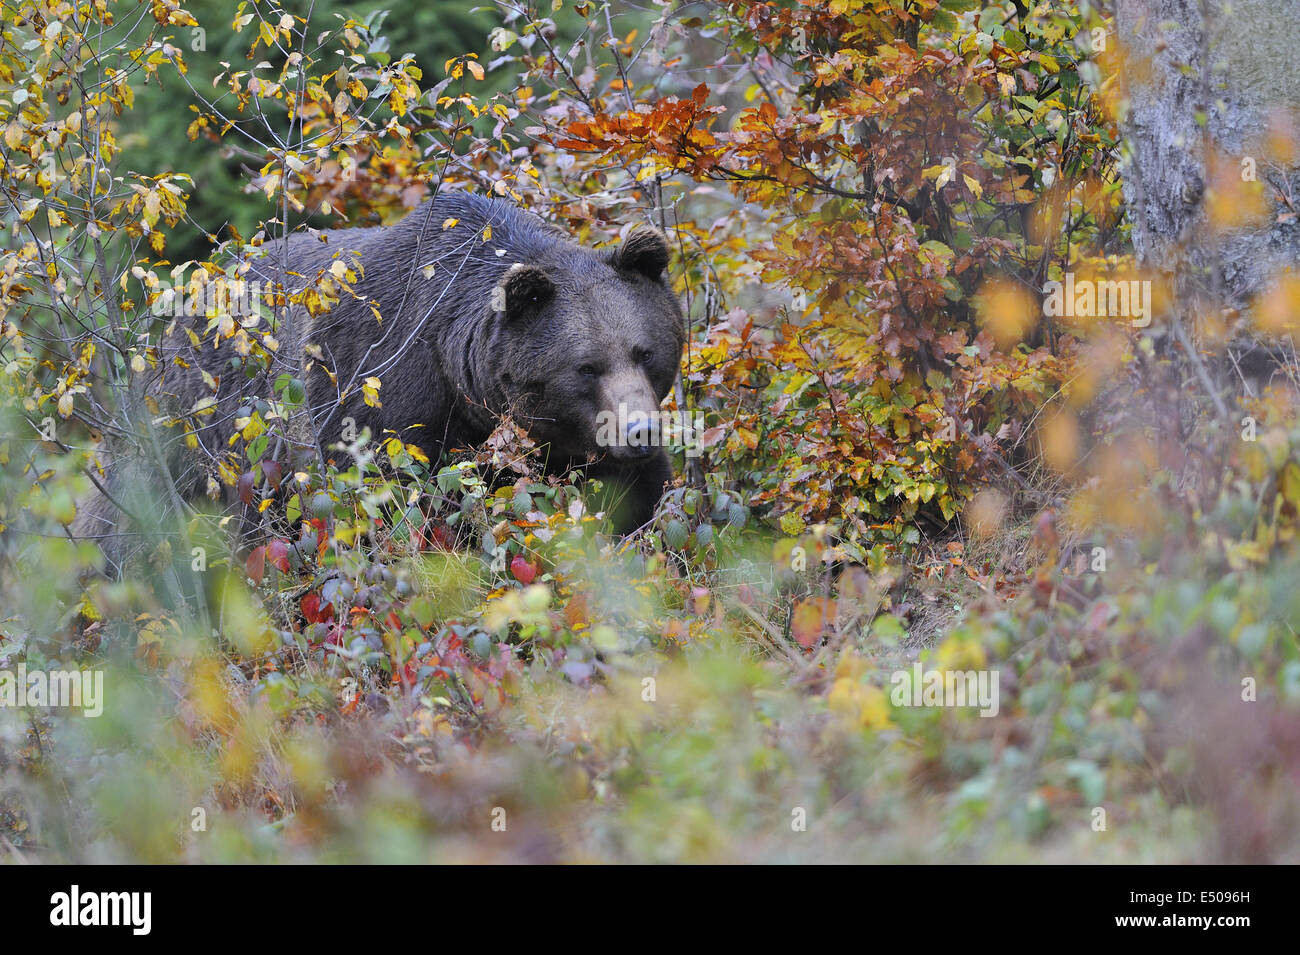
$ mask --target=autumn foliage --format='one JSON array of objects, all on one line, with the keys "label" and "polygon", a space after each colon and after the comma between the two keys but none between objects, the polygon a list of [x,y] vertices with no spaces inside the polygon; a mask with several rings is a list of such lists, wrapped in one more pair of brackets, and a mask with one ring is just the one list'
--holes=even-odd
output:
[{"label": "autumn foliage", "polygon": [[[483,48],[435,61],[388,47],[381,15],[328,19],[248,0],[206,23],[175,2],[5,2],[0,58],[4,249],[0,259],[0,665],[108,667],[126,689],[103,737],[47,714],[0,727],[0,834],[12,845],[94,846],[94,859],[637,860],[1036,858],[1293,858],[1296,703],[1300,685],[1293,621],[1300,517],[1300,439],[1293,393],[1277,386],[1221,411],[1199,389],[1233,315],[1217,311],[1185,341],[1118,316],[1065,315],[1045,307],[1045,286],[1066,276],[1152,280],[1162,321],[1187,309],[1134,261],[1119,172],[1126,61],[1111,18],[1097,4],[890,0],[619,4],[503,1]],[[668,232],[691,333],[670,405],[705,422],[697,454],[677,451],[678,479],[640,534],[615,539],[578,476],[543,474],[534,442],[508,418],[485,444],[433,461],[390,433],[312,452],[302,382],[313,361],[275,298],[238,322],[227,297],[246,257],[293,229],[391,223],[432,193],[451,187],[505,197],[597,246],[647,221]],[[238,165],[257,228],[193,219],[202,183],[184,170],[128,166],[137,86],[176,97],[176,133]],[[143,384],[164,359],[158,341],[184,301],[204,302],[192,347],[225,341],[241,359],[227,373],[271,373],[273,395],[232,410],[209,399],[166,413]],[[125,504],[147,522],[125,572],[68,538],[81,499],[126,466]],[[890,698],[890,676],[918,666],[1001,675],[997,713],[909,705]],[[221,455],[184,458],[201,500],[182,499],[162,448],[186,448],[214,414],[235,415],[237,434]],[[1286,274],[1261,298],[1257,332],[1278,339],[1294,331],[1298,283]],[[300,300],[315,317],[351,292],[356,272],[341,262],[309,280]],[[230,35],[245,54],[198,78],[188,64],[198,28]],[[216,840],[151,825],[198,804],[227,821]],[[183,228],[206,237],[201,258],[174,260]],[[802,843],[789,842],[792,806],[820,820]],[[1257,681],[1261,716],[1235,709],[1243,677]],[[1243,209],[1236,183],[1214,183],[1212,207]],[[496,809],[510,814],[509,837],[477,842]],[[230,527],[251,515],[258,539],[234,542]],[[367,403],[384,401],[379,375],[358,384]],[[1112,814],[1109,835],[1091,826],[1097,807]],[[1215,732],[1251,745],[1206,749]]]},{"label": "autumn foliage", "polygon": [[[610,71],[605,84],[544,112],[545,140],[580,157],[581,169],[619,162],[656,197],[671,180],[724,184],[739,203],[760,213],[765,242],[744,242],[755,226],[752,216],[685,233],[702,262],[743,255],[747,267],[723,286],[739,303],[753,298],[746,282],[788,292],[793,301],[762,317],[734,310],[706,314],[685,374],[694,399],[719,405],[715,419],[727,432],[712,460],[759,490],[755,500],[802,525],[834,520],[858,544],[909,541],[952,520],[978,484],[997,472],[993,459],[1011,460],[1026,420],[1065,381],[1076,344],[1072,329],[1043,327],[1036,288],[1116,225],[1115,132],[1077,76],[1087,52],[1064,12],[1010,15],[984,31],[960,34],[954,3],[823,4],[727,3],[709,26],[731,41],[716,71],[745,70],[755,81],[737,98],[739,80],[725,81],[727,107],[702,82],[687,95],[662,95],[651,87],[629,98],[625,73]],[[688,293],[711,281],[700,264],[688,272]],[[1056,228],[1035,221],[1056,213]]]}]

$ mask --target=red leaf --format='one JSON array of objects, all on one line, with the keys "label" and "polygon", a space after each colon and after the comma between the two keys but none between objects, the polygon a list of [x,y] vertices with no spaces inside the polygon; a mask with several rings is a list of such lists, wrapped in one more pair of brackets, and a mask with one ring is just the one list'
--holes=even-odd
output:
[{"label": "red leaf", "polygon": [[237,483],[238,496],[245,505],[251,506],[254,498],[255,480],[253,473],[251,471],[241,474]]},{"label": "red leaf", "polygon": [[324,622],[332,618],[334,613],[332,604],[321,604],[319,595],[315,593],[308,593],[303,597],[300,605],[305,619],[310,623],[319,623]]},{"label": "red leaf", "polygon": [[797,642],[804,648],[811,648],[819,642],[827,626],[834,618],[836,610],[834,601],[823,598],[813,598],[797,602],[791,623],[791,631]]},{"label": "red leaf", "polygon": [[288,543],[282,539],[275,539],[265,547],[266,555],[274,566],[283,572],[288,572],[290,568],[288,557]]},{"label": "red leaf", "polygon": [[266,548],[262,546],[252,551],[246,561],[246,572],[249,577],[256,582],[260,583],[264,575],[265,555]]},{"label": "red leaf", "polygon": [[515,578],[525,585],[531,584],[537,575],[537,569],[521,555],[517,555],[512,560],[510,566],[511,571]]}]

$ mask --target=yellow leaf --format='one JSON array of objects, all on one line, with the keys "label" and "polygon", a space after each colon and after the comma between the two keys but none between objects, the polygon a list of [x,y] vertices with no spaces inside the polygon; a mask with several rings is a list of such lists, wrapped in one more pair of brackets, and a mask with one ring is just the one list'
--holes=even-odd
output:
[{"label": "yellow leaf", "polygon": [[87,619],[93,621],[97,621],[105,619],[93,605],[88,594],[83,596],[81,604],[79,608],[81,614]]},{"label": "yellow leaf", "polygon": [[1300,505],[1300,464],[1293,460],[1288,462],[1283,469],[1280,479],[1280,485],[1284,498],[1293,505]]},{"label": "yellow leaf", "polygon": [[865,728],[882,729],[890,725],[890,706],[885,692],[879,687],[860,684],[855,680],[845,676],[835,680],[827,699],[828,706],[832,711]]},{"label": "yellow leaf", "polygon": [[987,664],[987,656],[983,646],[973,639],[950,637],[936,648],[934,657],[936,669],[943,670],[983,669]]},{"label": "yellow leaf", "polygon": [[139,632],[138,637],[138,645],[145,646],[152,644],[162,644],[162,634],[164,627],[162,620],[154,618],[149,621]]},{"label": "yellow leaf", "polygon": [[1037,304],[1026,289],[1008,280],[992,279],[981,288],[976,298],[976,309],[982,325],[990,331],[1000,349],[1007,350],[1023,339],[1039,320]]},{"label": "yellow leaf", "polygon": [[1053,471],[1063,474],[1069,472],[1078,463],[1080,452],[1080,439],[1077,421],[1073,413],[1066,408],[1045,417],[1039,428],[1038,437],[1042,448],[1044,461]]},{"label": "yellow leaf", "polygon": [[804,523],[796,513],[792,512],[788,512],[780,518],[780,526],[783,532],[792,537],[796,536],[803,532],[804,528]]},{"label": "yellow leaf", "polygon": [[241,430],[241,435],[245,441],[250,441],[259,436],[265,432],[265,424],[260,415],[256,413],[249,418],[236,420],[236,426],[241,427],[240,422],[241,420],[245,422]]},{"label": "yellow leaf", "polygon": [[1254,304],[1252,311],[1255,324],[1264,334],[1283,335],[1292,333],[1300,327],[1300,276],[1289,273],[1284,273],[1270,285]]},{"label": "yellow leaf", "polygon": [[937,180],[936,187],[940,188],[953,178],[954,170],[952,165],[945,163],[924,168],[923,171],[923,180],[933,179]]}]

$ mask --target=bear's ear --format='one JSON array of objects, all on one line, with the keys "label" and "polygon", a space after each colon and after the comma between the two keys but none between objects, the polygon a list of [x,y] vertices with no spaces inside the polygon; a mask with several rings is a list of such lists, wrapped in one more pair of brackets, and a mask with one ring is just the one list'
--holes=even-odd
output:
[{"label": "bear's ear", "polygon": [[642,227],[631,233],[618,249],[611,255],[611,263],[615,268],[635,272],[656,280],[660,279],[669,262],[670,252],[668,240],[664,233],[651,227]]},{"label": "bear's ear", "polygon": [[555,288],[549,276],[540,267],[516,263],[503,276],[491,295],[491,307],[496,312],[501,312],[512,318],[520,317],[535,312],[547,303],[554,296]]}]

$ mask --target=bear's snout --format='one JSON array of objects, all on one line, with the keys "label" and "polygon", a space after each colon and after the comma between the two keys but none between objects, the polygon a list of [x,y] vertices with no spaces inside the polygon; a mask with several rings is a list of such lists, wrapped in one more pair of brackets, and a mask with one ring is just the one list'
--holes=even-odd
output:
[{"label": "bear's snout", "polygon": [[638,370],[630,373],[609,375],[602,384],[596,426],[596,441],[611,457],[621,460],[645,459],[661,441],[658,417],[658,404],[654,390],[644,373]]},{"label": "bear's snout", "polygon": [[644,457],[649,454],[653,446],[655,437],[652,416],[641,410],[628,415],[625,431],[625,446],[628,457]]},{"label": "bear's snout", "polygon": [[598,416],[597,441],[614,459],[629,460],[646,458],[661,442],[657,410],[648,410],[642,405],[619,404],[613,409],[607,409]]}]

